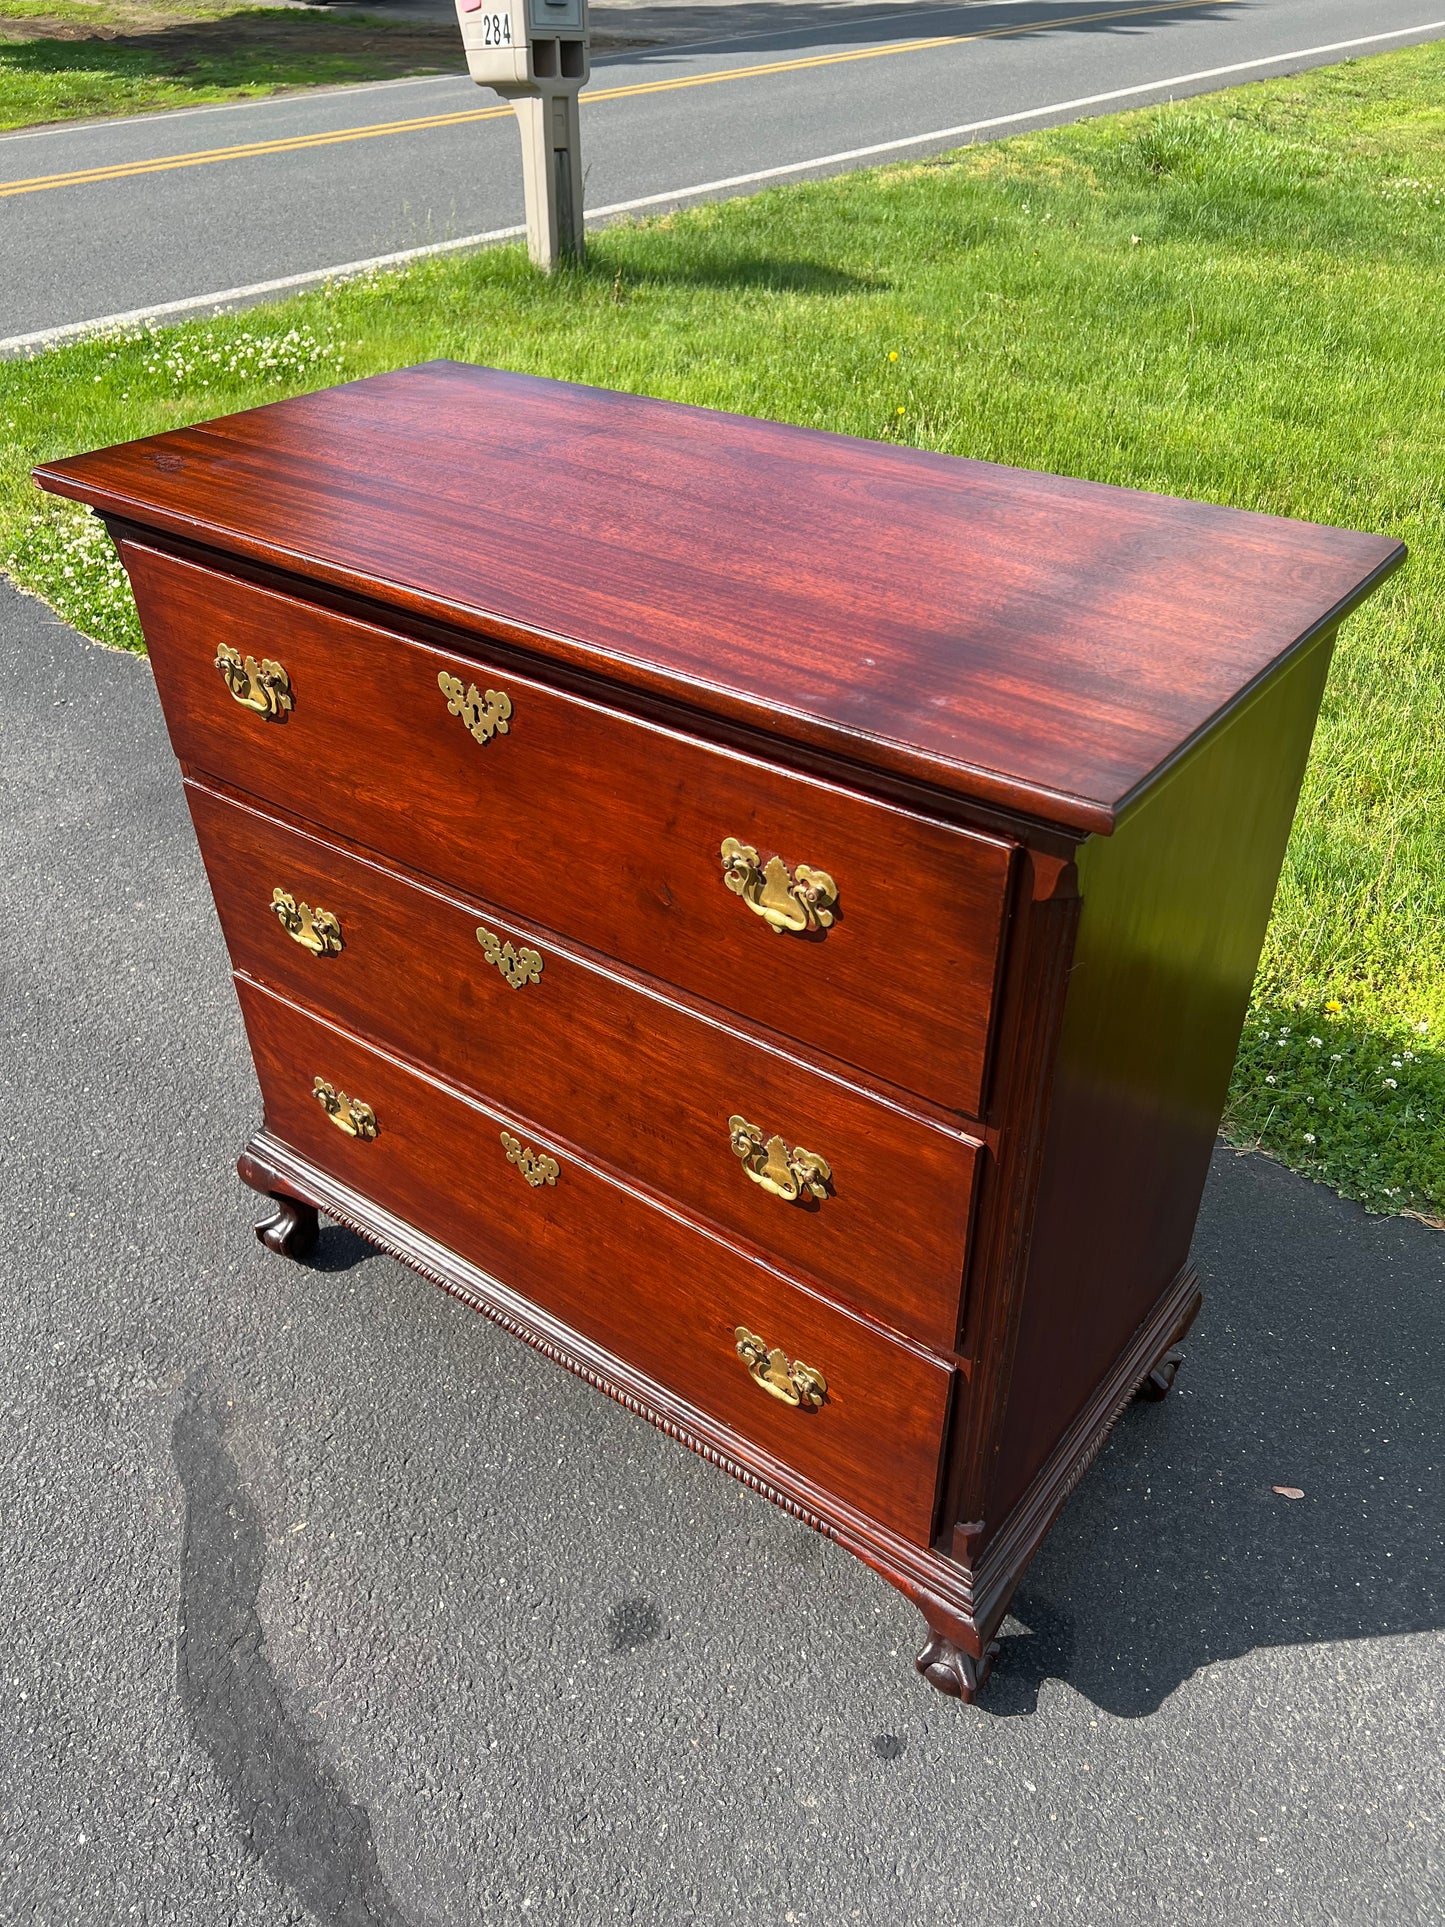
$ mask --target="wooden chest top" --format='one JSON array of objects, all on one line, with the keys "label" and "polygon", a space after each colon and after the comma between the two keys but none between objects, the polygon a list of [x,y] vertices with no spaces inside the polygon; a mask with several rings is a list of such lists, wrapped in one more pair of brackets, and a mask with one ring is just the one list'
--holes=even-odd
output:
[{"label": "wooden chest top", "polygon": [[1228,712],[1296,647],[1351,608],[1406,552],[1393,540],[720,414],[494,370],[439,361],[38,468],[36,479],[111,516],[504,642],[848,761],[1075,831],[1105,831],[1159,771]]}]

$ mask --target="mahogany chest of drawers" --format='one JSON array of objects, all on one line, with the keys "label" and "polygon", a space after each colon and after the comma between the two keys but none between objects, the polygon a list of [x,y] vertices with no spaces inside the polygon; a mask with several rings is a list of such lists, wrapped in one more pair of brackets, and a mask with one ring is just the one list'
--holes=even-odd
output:
[{"label": "mahogany chest of drawers", "polygon": [[432,364],[41,468],[36,479],[103,515],[128,569],[226,939],[265,1104],[239,1172],[275,1202],[257,1234],[276,1252],[304,1258],[321,1210],[351,1226],[853,1551],[917,1601],[929,1629],[918,1667],[944,1691],[973,1696],[1013,1588],[1066,1495],[1135,1391],[1165,1392],[1200,1295],[1187,1261],[1191,1234],[1338,622],[1404,555],[1394,542],[451,364]]}]

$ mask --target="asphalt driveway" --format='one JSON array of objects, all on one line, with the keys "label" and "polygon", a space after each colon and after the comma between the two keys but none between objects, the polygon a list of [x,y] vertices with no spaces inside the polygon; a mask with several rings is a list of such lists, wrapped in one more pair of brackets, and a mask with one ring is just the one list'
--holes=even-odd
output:
[{"label": "asphalt driveway", "polygon": [[985,1704],[968,1710],[934,1695],[911,1671],[922,1622],[862,1566],[508,1336],[334,1226],[306,1271],[267,1255],[250,1235],[257,1204],[231,1167],[259,1107],[224,958],[146,663],[86,645],[38,603],[0,585],[0,1383],[0,1922],[434,1927],[490,1921],[693,1923],[1333,1923],[1409,1927],[1443,1915],[1445,1596],[1440,1567],[1445,1239],[1415,1222],[1376,1219],[1264,1161],[1218,1153],[1196,1245],[1207,1298],[1175,1396],[1129,1412],[1030,1572]]}]

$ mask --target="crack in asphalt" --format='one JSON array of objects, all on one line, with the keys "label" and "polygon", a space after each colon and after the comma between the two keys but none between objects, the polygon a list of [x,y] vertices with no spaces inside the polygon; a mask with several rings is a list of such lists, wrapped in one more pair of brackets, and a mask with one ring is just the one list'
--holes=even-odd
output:
[{"label": "crack in asphalt", "polygon": [[267,1653],[257,1603],[264,1570],[264,1536],[256,1509],[224,1444],[224,1413],[214,1394],[194,1378],[185,1389],[173,1429],[173,1457],[187,1500],[180,1564],[176,1683],[191,1733],[213,1763],[230,1799],[243,1846],[327,1927],[410,1927],[381,1874],[367,1808],[348,1797],[339,1775],[291,1716]]}]

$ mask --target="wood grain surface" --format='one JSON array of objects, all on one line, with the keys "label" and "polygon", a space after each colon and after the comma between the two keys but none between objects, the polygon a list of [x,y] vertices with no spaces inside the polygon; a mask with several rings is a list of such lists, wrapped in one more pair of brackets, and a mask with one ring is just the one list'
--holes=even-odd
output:
[{"label": "wood grain surface", "polygon": [[1078,862],[1082,912],[1055,1059],[1047,1135],[1041,1148],[1034,1230],[1022,1292],[1011,1396],[991,1489],[982,1505],[990,1520],[1001,1523],[1169,1280],[1186,1265],[1240,1032],[1284,854],[1331,652],[1327,638],[1293,662],[1157,789],[1117,836],[1085,845]]},{"label": "wood grain surface", "polygon": [[[244,979],[236,980],[272,1135],[410,1224],[421,1226],[466,1258],[775,1456],[922,1547],[931,1537],[940,1456],[955,1374],[943,1362],[836,1309],[552,1146],[529,1137],[528,1148],[553,1154],[561,1167],[555,1184],[532,1186],[505,1154],[500,1133],[518,1122],[416,1073]],[[817,1412],[786,1405],[755,1386],[735,1348],[739,1324],[825,1375],[828,1395]],[[370,1143],[347,1136],[332,1123],[311,1092],[317,1075],[374,1110],[379,1133]]]},{"label": "wood grain surface", "polygon": [[1301,641],[1347,610],[1405,554],[1396,541],[440,361],[37,468],[39,483],[113,515],[529,648],[853,760],[1077,829],[1108,831],[1135,791]]},{"label": "wood grain surface", "polygon": [[[454,364],[435,363],[41,468],[39,483],[97,506],[119,536],[233,960],[267,1115],[238,1168],[275,1201],[261,1234],[279,1252],[302,1251],[319,1203],[852,1547],[919,1603],[932,1632],[919,1665],[942,1690],[973,1694],[1022,1569],[1137,1385],[1173,1381],[1173,1346],[1199,1304],[1187,1250],[1338,621],[1404,557],[1396,542]],[[837,883],[836,921],[804,936],[775,934],[723,880],[726,838]],[[729,1143],[733,1115],[832,1165],[832,1194],[801,1210],[752,1185]],[[816,1413],[768,1397],[735,1353],[738,1324],[828,1379]],[[293,705],[275,722],[234,701],[215,663],[219,645],[285,666]],[[269,906],[275,887],[341,919],[341,954],[314,959],[287,937]],[[375,1109],[375,1141],[343,1135],[312,1095],[317,1076]],[[536,982],[509,986],[477,942],[477,926],[542,958]],[[473,686],[508,726],[476,741],[438,682]],[[556,1160],[555,1183],[528,1184],[522,1149]]]},{"label": "wood grain surface", "polygon": [[[463,1087],[695,1213],[886,1322],[944,1351],[955,1343],[977,1144],[822,1073],[786,1050],[764,1044],[489,908],[435,892],[192,782],[186,792],[235,969]],[[755,1184],[731,1149],[727,1119],[735,1113],[827,1158],[833,1173],[828,1198],[788,1204]],[[316,957],[287,935],[270,906],[275,887],[340,919],[342,950]],[[482,952],[477,929],[541,959],[537,979],[512,986]]]},{"label": "wood grain surface", "polygon": [[[453,886],[964,1114],[976,1114],[982,1089],[1011,848],[632,720],[506,674],[128,544],[125,549],[175,750],[183,762]],[[720,847],[730,835],[770,855],[828,870],[839,888],[835,925],[816,937],[776,934],[724,885]],[[283,723],[271,722],[233,700],[213,661],[219,643],[282,661],[291,679],[295,705]],[[480,744],[449,710],[437,676],[450,670],[511,694],[509,731]]]}]

